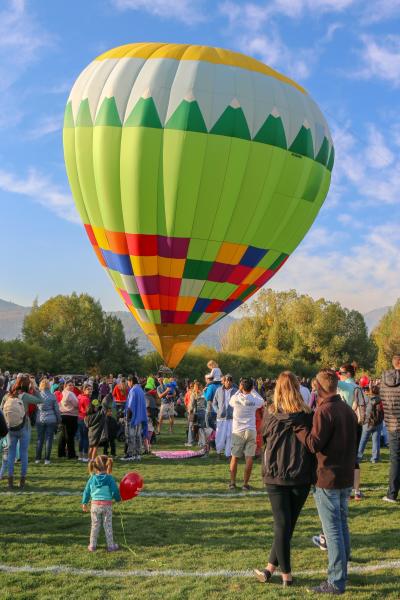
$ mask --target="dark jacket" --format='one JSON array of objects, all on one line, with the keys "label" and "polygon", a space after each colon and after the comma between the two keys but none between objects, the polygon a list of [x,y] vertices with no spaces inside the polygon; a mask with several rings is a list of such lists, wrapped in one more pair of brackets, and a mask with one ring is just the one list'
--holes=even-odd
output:
[{"label": "dark jacket", "polygon": [[266,485],[270,484],[287,486],[300,485],[310,485],[315,482],[315,458],[296,437],[294,426],[304,427],[310,430],[312,423],[312,414],[302,412],[287,414],[265,412],[262,427],[262,433],[265,444],[263,454],[262,470],[263,480]]},{"label": "dark jacket", "polygon": [[318,401],[318,405],[313,417],[313,422],[311,431],[306,427],[295,426],[296,436],[312,453],[316,454],[317,462],[317,487],[328,489],[341,489],[353,486],[357,447],[357,418],[355,412],[337,395],[330,398]]},{"label": "dark jacket", "polygon": [[393,369],[383,373],[380,388],[380,396],[384,410],[384,418],[388,431],[393,432],[400,432],[400,370]]},{"label": "dark jacket", "polygon": [[87,425],[88,429],[89,447],[98,447],[102,441],[106,420],[106,407],[101,407],[97,409],[92,405],[90,405],[87,414],[85,418],[85,424]]},{"label": "dark jacket", "polygon": [[105,421],[101,439],[101,444],[108,442],[112,442],[116,439],[119,432],[119,424],[113,416],[110,415],[105,417]]}]

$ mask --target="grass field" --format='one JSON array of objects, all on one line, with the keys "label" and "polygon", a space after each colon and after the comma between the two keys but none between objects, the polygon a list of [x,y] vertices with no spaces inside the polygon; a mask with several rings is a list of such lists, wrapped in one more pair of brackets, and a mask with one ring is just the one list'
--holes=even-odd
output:
[{"label": "grass field", "polygon": [[[118,480],[129,470],[139,470],[145,481],[144,494],[122,505],[127,542],[133,552],[123,548],[120,553],[107,554],[102,536],[97,552],[91,555],[87,550],[91,514],[81,513],[80,496],[87,478],[86,466],[77,462],[54,460],[50,466],[30,464],[25,493],[7,493],[4,480],[0,485],[0,596],[1,600],[82,598],[86,600],[133,599],[193,600],[210,599],[300,598],[308,595],[305,587],[317,584],[325,578],[326,554],[311,545],[310,537],[319,531],[319,521],[312,497],[305,504],[293,542],[292,559],[297,584],[286,591],[280,585],[280,577],[274,584],[262,586],[245,572],[265,564],[272,538],[272,519],[267,496],[263,494],[259,463],[255,464],[252,481],[257,494],[232,493],[227,490],[228,466],[226,461],[211,454],[209,458],[192,459],[180,462],[162,461],[154,457],[145,457],[140,465],[116,461],[114,474]],[[361,469],[366,498],[360,503],[352,502],[350,512],[353,566],[362,570],[358,573],[351,573],[345,598],[364,599],[400,599],[400,507],[381,502],[387,480],[388,456],[384,449],[381,464],[373,465],[365,461]],[[165,432],[159,439],[158,448],[182,448],[185,424],[180,421],[173,436]],[[124,543],[120,517],[114,511],[114,530],[116,541]],[[380,570],[368,572],[368,567],[382,563]],[[24,567],[23,571],[10,573],[8,567]],[[239,571],[236,577],[220,571]],[[26,566],[35,567],[36,571],[26,572]],[[175,575],[164,573],[169,570],[179,571]],[[49,567],[59,567],[59,570],[44,571]]]}]

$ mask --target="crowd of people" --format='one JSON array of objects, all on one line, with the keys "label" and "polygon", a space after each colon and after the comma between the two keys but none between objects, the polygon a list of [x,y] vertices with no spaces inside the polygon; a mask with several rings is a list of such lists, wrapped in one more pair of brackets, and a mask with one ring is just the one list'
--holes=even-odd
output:
[{"label": "crowd of people", "polygon": [[254,459],[261,458],[263,481],[268,494],[274,519],[274,538],[267,566],[254,572],[258,580],[267,584],[279,566],[284,586],[292,585],[290,546],[295,527],[312,486],[322,529],[313,539],[315,544],[328,551],[328,579],[314,590],[319,593],[340,594],[345,590],[350,549],[350,538],[347,520],[349,497],[362,501],[360,466],[368,440],[372,437],[372,463],[379,462],[381,441],[390,448],[389,486],[383,501],[396,504],[400,487],[400,354],[393,357],[393,368],[384,373],[380,380],[370,381],[365,375],[357,382],[354,364],[344,364],[338,369],[322,369],[312,381],[301,379],[289,371],[282,372],[276,380],[243,378],[236,384],[229,373],[224,374],[214,361],[210,361],[203,381],[180,382],[170,373],[160,372],[141,379],[137,375],[99,378],[71,378],[4,373],[0,378],[0,429],[2,456],[0,479],[7,475],[8,489],[14,490],[14,472],[16,461],[21,462],[20,489],[25,487],[32,426],[37,428],[35,463],[41,463],[44,448],[44,465],[50,465],[53,441],[58,431],[58,457],[89,463],[90,477],[83,496],[83,511],[91,499],[92,527],[89,550],[95,551],[100,527],[103,522],[109,551],[119,549],[113,540],[111,520],[112,500],[120,500],[118,489],[111,475],[113,461],[117,456],[117,441],[123,449],[122,461],[140,461],[151,449],[159,436],[174,430],[175,418],[179,413],[187,419],[185,447],[198,446],[204,455],[215,450],[216,455],[229,459],[229,491],[238,489],[237,476],[239,459],[245,458],[242,491],[249,492]]}]

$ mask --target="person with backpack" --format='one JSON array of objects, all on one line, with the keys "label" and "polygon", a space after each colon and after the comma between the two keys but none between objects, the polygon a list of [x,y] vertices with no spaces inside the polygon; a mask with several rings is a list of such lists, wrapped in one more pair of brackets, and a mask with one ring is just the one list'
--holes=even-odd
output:
[{"label": "person with backpack", "polygon": [[315,457],[296,437],[294,426],[302,426],[311,431],[313,418],[311,410],[302,396],[298,379],[292,372],[284,371],[278,378],[274,394],[274,402],[265,412],[263,420],[262,433],[265,444],[263,455],[262,472],[270,502],[274,521],[274,538],[266,569],[254,571],[259,582],[268,583],[278,566],[282,576],[282,583],[285,587],[292,585],[291,564],[290,558],[291,550],[291,541],[297,521],[309,494],[311,485],[316,482],[315,471]]},{"label": "person with backpack", "polygon": [[18,441],[20,449],[21,473],[19,488],[24,489],[28,467],[28,452],[31,433],[31,424],[28,415],[28,408],[29,404],[39,404],[43,403],[43,399],[38,390],[34,379],[25,374],[18,374],[10,390],[3,399],[1,407],[8,429],[8,490],[14,489],[14,468]]},{"label": "person with backpack", "polygon": [[380,441],[383,424],[384,414],[382,403],[379,394],[379,387],[374,384],[371,388],[371,395],[367,404],[366,421],[363,426],[361,438],[358,450],[358,462],[362,461],[363,456],[367,443],[372,435],[372,453],[371,462],[376,463],[380,461]]}]

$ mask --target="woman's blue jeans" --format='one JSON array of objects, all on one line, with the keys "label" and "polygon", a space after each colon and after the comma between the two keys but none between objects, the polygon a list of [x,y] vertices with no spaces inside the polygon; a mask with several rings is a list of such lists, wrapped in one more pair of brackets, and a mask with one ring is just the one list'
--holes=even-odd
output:
[{"label": "woman's blue jeans", "polygon": [[327,489],[316,487],[314,496],[318,512],[327,544],[328,554],[328,582],[335,586],[340,592],[344,592],[346,586],[347,574],[347,564],[350,554],[350,538],[348,524],[347,520],[348,516],[348,501],[351,492],[351,488],[338,489]]},{"label": "woman's blue jeans", "polygon": [[9,448],[8,461],[8,475],[13,477],[18,441],[20,445],[21,475],[21,477],[26,477],[28,465],[28,452],[31,433],[30,425],[26,424],[23,428],[18,431],[9,431],[8,436],[8,444]]},{"label": "woman's blue jeans", "polygon": [[376,462],[380,460],[380,440],[382,429],[382,424],[375,427],[369,427],[368,424],[364,424],[362,431],[362,434],[358,450],[358,461],[362,460],[365,449],[370,437],[372,436],[372,453],[371,462]]},{"label": "woman's blue jeans", "polygon": [[53,423],[47,424],[38,422],[36,423],[37,433],[36,460],[41,460],[42,456],[42,450],[45,443],[45,460],[50,460],[50,458],[55,432],[57,428],[57,423]]},{"label": "woman's blue jeans", "polygon": [[79,453],[83,454],[87,454],[88,452],[89,447],[88,432],[88,428],[85,423],[84,420],[78,419],[78,425],[79,447]]}]

